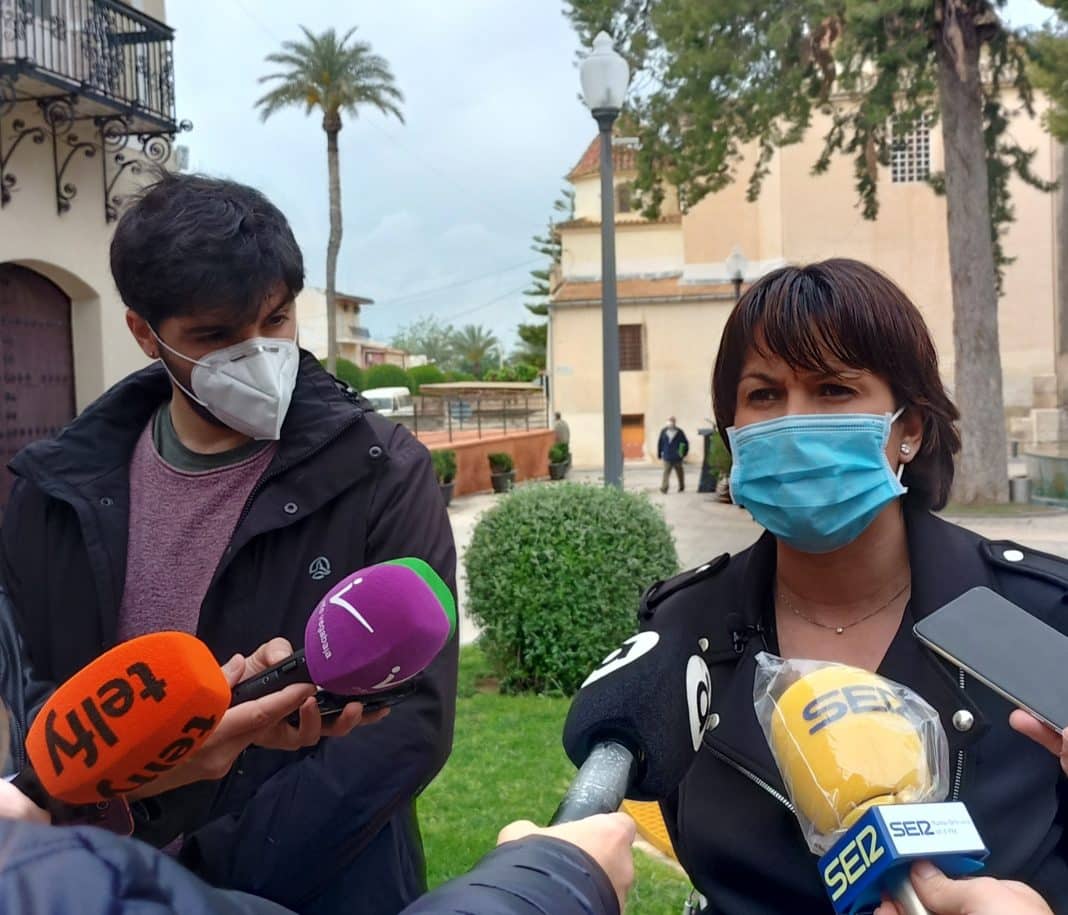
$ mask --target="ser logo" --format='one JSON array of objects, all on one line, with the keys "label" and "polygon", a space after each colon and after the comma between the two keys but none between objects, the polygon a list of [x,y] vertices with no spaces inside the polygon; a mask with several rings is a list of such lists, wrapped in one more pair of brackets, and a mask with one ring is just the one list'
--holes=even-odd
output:
[{"label": "ser logo", "polygon": [[906,715],[906,704],[890,690],[866,684],[856,684],[825,692],[809,702],[802,711],[802,716],[806,722],[812,725],[808,731],[809,735],[813,735],[828,726],[850,714],[888,713]]},{"label": "ser logo", "polygon": [[870,867],[884,856],[886,849],[880,844],[878,833],[874,826],[868,825],[857,834],[826,866],[823,871],[824,884],[830,894],[832,902],[835,902],[863,877]]},{"label": "ser logo", "polygon": [[624,641],[621,646],[609,654],[604,660],[601,665],[590,674],[579,688],[584,688],[632,663],[653,649],[659,643],[659,634],[654,631],[644,631],[633,636]]},{"label": "ser logo", "polygon": [[900,838],[926,836],[931,836],[935,835],[932,824],[928,821],[924,820],[892,822],[889,825],[891,835],[895,838]]}]

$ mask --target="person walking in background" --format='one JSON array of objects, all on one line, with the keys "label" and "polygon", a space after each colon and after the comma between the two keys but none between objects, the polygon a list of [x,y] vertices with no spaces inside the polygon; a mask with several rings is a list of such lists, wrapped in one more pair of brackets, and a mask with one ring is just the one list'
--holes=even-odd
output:
[{"label": "person walking in background", "polygon": [[560,412],[554,412],[554,423],[555,443],[560,444],[569,445],[570,441],[570,431],[568,423],[563,420]]},{"label": "person walking in background", "polygon": [[676,426],[676,417],[670,416],[667,424],[660,432],[657,449],[658,459],[662,460],[664,465],[661,492],[667,493],[672,469],[676,473],[679,485],[679,492],[683,492],[685,488],[683,461],[687,454],[689,449],[688,439],[683,431]]}]

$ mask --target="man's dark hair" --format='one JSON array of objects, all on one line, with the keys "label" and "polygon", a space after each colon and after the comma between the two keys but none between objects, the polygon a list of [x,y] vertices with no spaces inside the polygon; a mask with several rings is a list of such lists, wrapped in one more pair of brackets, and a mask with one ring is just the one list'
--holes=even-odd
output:
[{"label": "man's dark hair", "polygon": [[266,297],[279,282],[294,297],[304,286],[304,267],[301,253],[285,216],[259,191],[236,182],[199,175],[163,173],[143,190],[120,218],[110,248],[111,272],[125,304],[155,328],[166,318],[218,310],[240,322],[254,320]]},{"label": "man's dark hair", "polygon": [[831,373],[828,356],[850,367],[872,371],[891,387],[897,406],[917,410],[922,419],[922,441],[917,455],[905,468],[903,482],[908,488],[905,500],[936,511],[946,505],[954,476],[954,457],[961,445],[956,423],[960,415],[945,390],[939,373],[936,352],[923,316],[898,285],[872,267],[852,259],[832,259],[802,267],[788,266],[765,275],[746,291],[726,321],[713,374],[713,399],[718,431],[730,448],[726,431],[734,422],[738,387],[747,352],[753,347],[761,356],[774,355],[794,369]]}]

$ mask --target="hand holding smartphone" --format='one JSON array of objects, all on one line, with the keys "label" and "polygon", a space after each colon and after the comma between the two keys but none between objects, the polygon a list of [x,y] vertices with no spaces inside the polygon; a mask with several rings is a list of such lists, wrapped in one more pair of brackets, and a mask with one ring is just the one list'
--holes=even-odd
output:
[{"label": "hand holding smartphone", "polygon": [[914,633],[927,646],[960,667],[1013,704],[1026,711],[1059,733],[1068,727],[1068,637],[1025,610],[985,587],[977,586],[914,625]]}]

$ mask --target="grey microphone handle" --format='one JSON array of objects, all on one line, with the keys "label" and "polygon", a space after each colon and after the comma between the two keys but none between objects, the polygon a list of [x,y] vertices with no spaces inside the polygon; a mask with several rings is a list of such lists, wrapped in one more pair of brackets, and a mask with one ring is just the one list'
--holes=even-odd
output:
[{"label": "grey microphone handle", "polygon": [[890,889],[894,900],[906,915],[932,915],[919,898],[910,880],[910,868],[899,868],[891,879]]},{"label": "grey microphone handle", "polygon": [[620,808],[633,777],[635,762],[633,754],[625,747],[614,741],[606,741],[595,746],[572,782],[551,821],[551,825],[576,821],[592,815],[615,812]]}]

